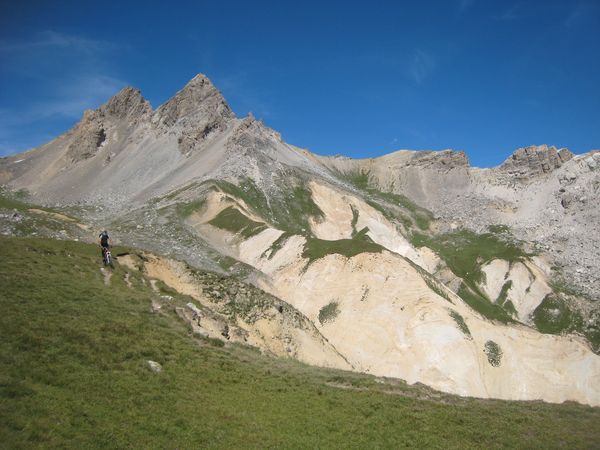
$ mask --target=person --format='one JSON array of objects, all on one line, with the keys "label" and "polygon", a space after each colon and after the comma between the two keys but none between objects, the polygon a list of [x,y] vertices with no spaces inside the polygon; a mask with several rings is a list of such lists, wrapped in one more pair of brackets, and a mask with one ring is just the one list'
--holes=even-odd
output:
[{"label": "person", "polygon": [[106,230],[105,230],[100,233],[99,237],[101,249],[102,257],[104,261],[104,254],[106,249],[107,251],[110,247],[110,238]]}]

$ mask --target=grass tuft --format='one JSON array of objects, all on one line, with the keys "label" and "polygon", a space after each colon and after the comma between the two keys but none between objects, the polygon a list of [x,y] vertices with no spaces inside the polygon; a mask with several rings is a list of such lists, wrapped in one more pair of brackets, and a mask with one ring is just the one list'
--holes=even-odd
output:
[{"label": "grass tuft", "polygon": [[471,333],[463,317],[457,311],[450,309],[449,312],[450,316],[454,319],[459,329],[470,339],[471,339]]}]

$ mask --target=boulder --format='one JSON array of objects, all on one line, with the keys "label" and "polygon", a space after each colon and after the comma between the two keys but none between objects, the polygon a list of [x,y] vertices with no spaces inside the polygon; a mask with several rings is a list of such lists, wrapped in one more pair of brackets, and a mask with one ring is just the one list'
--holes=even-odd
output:
[{"label": "boulder", "polygon": [[152,372],[159,373],[162,371],[162,366],[158,362],[150,360],[148,360],[146,361],[149,368]]},{"label": "boulder", "polygon": [[570,193],[566,193],[562,196],[561,200],[561,204],[563,207],[563,208],[567,209],[571,206],[575,199],[574,195]]}]

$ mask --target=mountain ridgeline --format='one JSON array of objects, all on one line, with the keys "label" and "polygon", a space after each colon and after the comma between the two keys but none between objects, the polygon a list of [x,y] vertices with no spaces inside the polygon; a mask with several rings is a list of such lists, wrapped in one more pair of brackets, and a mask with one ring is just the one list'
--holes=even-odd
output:
[{"label": "mountain ridgeline", "polygon": [[[125,88],[96,111],[86,111],[76,127],[37,149],[0,160],[0,181],[9,192],[25,194],[29,201],[75,212],[91,226],[109,228],[115,239],[170,258],[169,272],[155,270],[154,277],[174,289],[188,288],[195,300],[209,308],[217,301],[202,281],[190,288],[189,275],[177,263],[252,284],[276,303],[294,312],[298,324],[283,329],[273,318],[249,325],[246,316],[229,316],[231,329],[237,327],[264,351],[318,365],[419,382],[445,392],[467,396],[557,402],[568,400],[600,406],[600,261],[596,255],[600,244],[600,150],[581,155],[543,145],[518,149],[500,167],[485,169],[471,167],[464,152],[402,150],[377,158],[323,157],[284,142],[279,134],[251,116],[238,119],[216,87],[204,75],[198,75],[155,111],[137,89]],[[216,328],[199,331],[221,340]]]}]

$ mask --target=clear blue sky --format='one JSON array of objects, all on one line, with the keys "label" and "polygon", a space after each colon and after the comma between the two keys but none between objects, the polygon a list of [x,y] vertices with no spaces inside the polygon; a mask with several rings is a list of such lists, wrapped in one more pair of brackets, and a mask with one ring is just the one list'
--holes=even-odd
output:
[{"label": "clear blue sky", "polygon": [[466,151],[473,165],[488,166],[499,164],[517,147],[546,143],[581,153],[600,146],[600,1],[495,1],[489,0],[399,1],[215,1],[175,2],[45,1],[2,1],[0,5],[0,156],[34,147],[69,129],[80,118],[84,109],[98,107],[126,84],[138,87],[155,108],[165,101],[198,72],[210,77],[240,117],[251,111],[291,143],[321,154],[344,154],[354,157],[373,157],[399,149],[454,149]]}]

